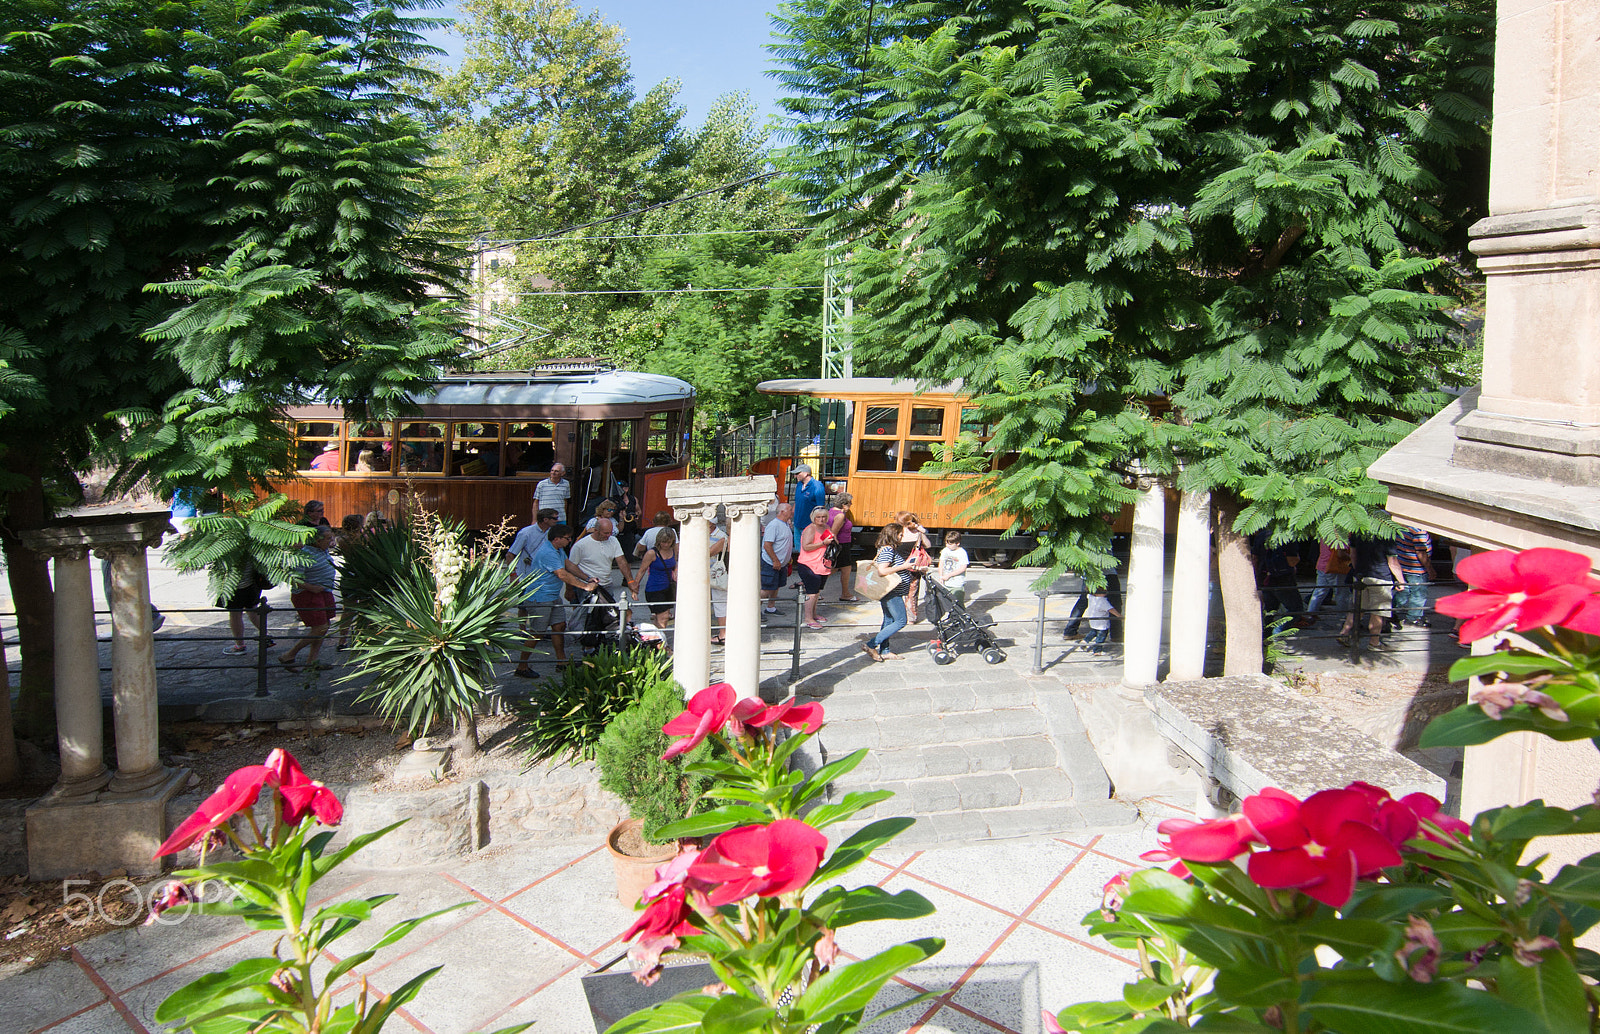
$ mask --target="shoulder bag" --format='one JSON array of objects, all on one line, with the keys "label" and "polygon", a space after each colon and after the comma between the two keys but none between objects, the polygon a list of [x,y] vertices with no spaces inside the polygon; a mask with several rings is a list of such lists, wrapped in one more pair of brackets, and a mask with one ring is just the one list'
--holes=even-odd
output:
[{"label": "shoulder bag", "polygon": [[877,565],[874,561],[859,571],[855,583],[856,591],[870,599],[881,600],[899,587],[901,579],[898,573],[884,576],[879,570]]}]

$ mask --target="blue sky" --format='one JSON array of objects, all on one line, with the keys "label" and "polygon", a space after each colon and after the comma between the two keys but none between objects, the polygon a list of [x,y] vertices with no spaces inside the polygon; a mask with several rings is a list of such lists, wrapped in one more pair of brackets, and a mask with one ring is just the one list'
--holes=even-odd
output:
[{"label": "blue sky", "polygon": [[[654,0],[578,0],[581,8],[597,10],[606,21],[620,26],[626,35],[636,89],[641,94],[660,81],[674,77],[681,81],[679,100],[687,111],[690,126],[699,126],[716,97],[728,91],[746,91],[756,104],[758,125],[776,113],[776,83],[762,73],[771,66],[765,47],[772,32],[768,12],[773,5],[757,0],[679,0],[675,4]],[[462,41],[452,33],[432,41],[451,52],[452,62],[459,59]],[[439,14],[454,18],[456,10],[453,0]]]}]

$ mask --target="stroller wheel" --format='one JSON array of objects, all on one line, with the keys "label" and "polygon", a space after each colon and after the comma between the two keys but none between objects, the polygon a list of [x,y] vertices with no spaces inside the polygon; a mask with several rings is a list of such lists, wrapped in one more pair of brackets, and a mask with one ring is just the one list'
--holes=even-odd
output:
[{"label": "stroller wheel", "polygon": [[929,643],[929,650],[933,660],[938,665],[946,665],[951,663],[956,659],[954,653],[946,649],[941,644],[933,643]]},{"label": "stroller wheel", "polygon": [[1006,654],[996,647],[988,647],[982,651],[981,656],[985,662],[992,665],[1002,663],[1006,658]]}]

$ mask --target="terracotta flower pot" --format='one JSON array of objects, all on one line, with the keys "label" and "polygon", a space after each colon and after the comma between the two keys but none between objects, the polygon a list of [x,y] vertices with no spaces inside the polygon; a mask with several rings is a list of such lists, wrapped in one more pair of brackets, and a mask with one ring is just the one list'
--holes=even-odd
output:
[{"label": "terracotta flower pot", "polygon": [[[640,820],[630,818],[615,826],[607,835],[607,847],[612,859],[617,885],[619,901],[630,909],[637,905],[645,888],[654,881],[656,868],[672,859],[678,851],[675,844],[652,845],[643,840]],[[636,843],[643,854],[628,854],[623,848],[625,841],[630,851]]]}]

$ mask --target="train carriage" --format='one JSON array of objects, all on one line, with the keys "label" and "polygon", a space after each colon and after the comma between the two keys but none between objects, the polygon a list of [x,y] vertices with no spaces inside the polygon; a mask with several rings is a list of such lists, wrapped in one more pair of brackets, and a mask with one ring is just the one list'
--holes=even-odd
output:
[{"label": "train carriage", "polygon": [[695,389],[677,378],[614,369],[600,364],[560,363],[525,372],[449,375],[411,398],[414,414],[396,421],[349,420],[338,406],[306,405],[289,410],[297,480],[276,487],[294,500],[323,499],[330,515],[376,512],[395,519],[410,487],[423,506],[482,530],[509,516],[519,525],[531,519],[535,485],[560,461],[572,486],[569,519],[588,514],[595,502],[627,483],[642,503],[644,518],[665,506],[666,483],[686,476]]}]

